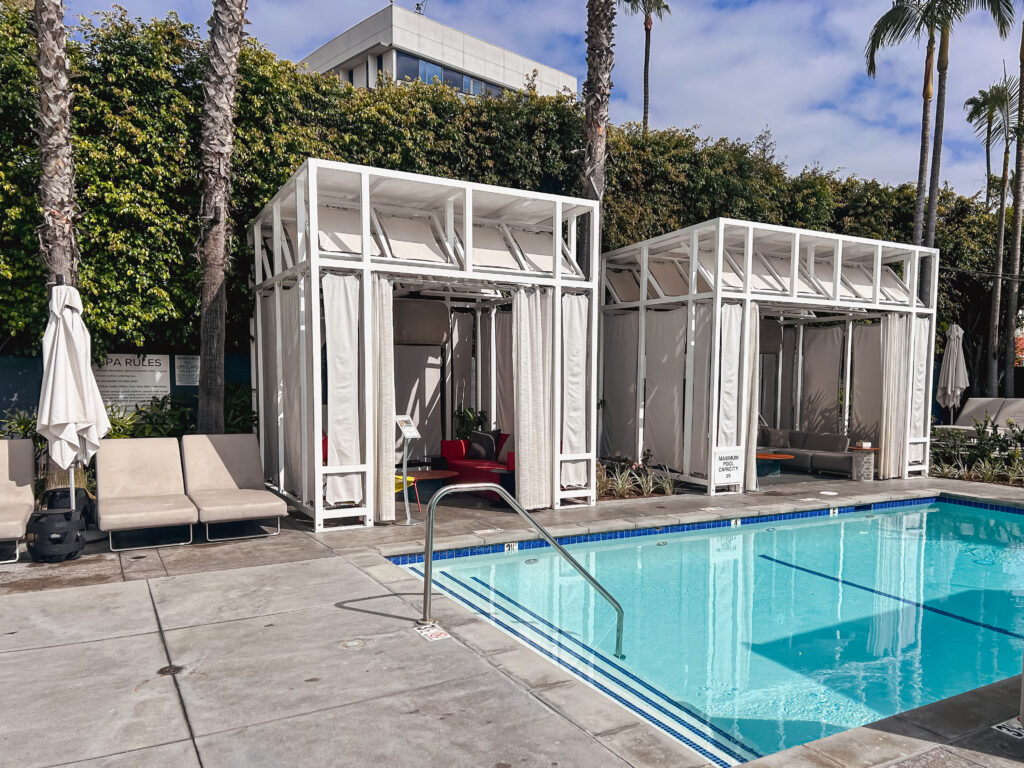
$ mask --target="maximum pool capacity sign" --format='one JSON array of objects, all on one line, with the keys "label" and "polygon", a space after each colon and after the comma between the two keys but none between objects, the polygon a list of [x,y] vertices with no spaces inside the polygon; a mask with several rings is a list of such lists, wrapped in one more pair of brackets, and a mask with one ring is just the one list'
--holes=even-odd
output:
[{"label": "maximum pool capacity sign", "polygon": [[714,485],[738,485],[743,483],[744,471],[743,449],[737,445],[732,447],[721,447],[715,450],[714,473]]}]

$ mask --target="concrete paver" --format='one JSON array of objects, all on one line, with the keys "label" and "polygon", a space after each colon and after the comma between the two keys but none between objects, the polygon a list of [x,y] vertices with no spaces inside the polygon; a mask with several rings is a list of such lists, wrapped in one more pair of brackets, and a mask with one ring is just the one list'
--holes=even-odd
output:
[{"label": "concrete paver", "polygon": [[58,768],[201,768],[194,742],[190,739],[185,740],[94,759],[64,764]]}]

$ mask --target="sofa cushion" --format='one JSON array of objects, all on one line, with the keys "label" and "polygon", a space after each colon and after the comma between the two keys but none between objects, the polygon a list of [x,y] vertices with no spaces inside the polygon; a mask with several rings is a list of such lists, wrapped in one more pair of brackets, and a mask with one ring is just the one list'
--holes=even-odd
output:
[{"label": "sofa cushion", "polygon": [[515,444],[514,437],[507,434],[503,434],[497,459],[501,464],[506,465],[508,464],[508,456],[510,452],[514,452],[515,448]]},{"label": "sofa cushion", "polygon": [[10,540],[19,539],[25,536],[27,523],[34,508],[34,503],[31,499],[27,501],[0,501],[0,540]]},{"label": "sofa cushion", "polygon": [[[97,497],[101,505],[107,499],[184,496],[184,483],[180,450],[177,438],[133,438],[129,439],[102,439],[96,457]],[[143,523],[138,528],[150,527]]]},{"label": "sofa cushion", "polygon": [[763,439],[758,442],[761,445],[774,448],[789,448],[789,430],[766,428],[762,428],[763,432]]},{"label": "sofa cushion", "polygon": [[193,493],[200,491],[218,491],[230,489],[249,489],[263,491],[264,487],[263,471],[257,436],[251,433],[234,434],[187,435],[182,437],[181,448],[186,493],[194,498]]},{"label": "sofa cushion", "polygon": [[808,433],[806,432],[795,430],[789,430],[788,436],[789,444],[788,448],[804,448]]},{"label": "sofa cushion", "polygon": [[469,446],[467,452],[467,458],[477,459],[496,460],[497,453],[494,435],[489,432],[474,431],[470,434],[469,441]]},{"label": "sofa cushion", "polygon": [[795,448],[789,447],[786,452],[794,457],[784,462],[782,466],[788,468],[806,470],[810,470],[811,466],[812,458],[815,452],[799,448]]},{"label": "sofa cushion", "polygon": [[468,442],[464,440],[441,440],[441,454],[447,461],[460,460],[466,458],[466,451],[468,446]]},{"label": "sofa cushion", "polygon": [[198,508],[199,514],[199,521],[205,523],[281,517],[287,515],[287,505],[283,500],[266,490],[244,489],[232,489],[228,490],[207,490],[190,492],[189,496]]},{"label": "sofa cushion", "polygon": [[808,450],[819,451],[846,452],[849,447],[849,438],[843,435],[828,433],[809,433],[802,447]]},{"label": "sofa cushion", "polygon": [[98,527],[104,532],[191,524],[198,521],[198,510],[185,494],[142,497],[107,498],[98,500]]}]

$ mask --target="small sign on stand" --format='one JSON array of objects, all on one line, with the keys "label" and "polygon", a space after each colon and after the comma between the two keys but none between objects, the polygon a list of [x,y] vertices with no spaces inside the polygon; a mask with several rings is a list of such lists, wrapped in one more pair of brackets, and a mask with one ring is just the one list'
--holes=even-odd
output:
[{"label": "small sign on stand", "polygon": [[744,459],[742,447],[720,447],[715,451],[714,474],[714,485],[739,485],[743,483],[744,475]]},{"label": "small sign on stand", "polygon": [[407,472],[408,441],[414,439],[420,439],[420,434],[412,419],[409,415],[396,415],[396,422],[402,434],[403,455],[402,464],[402,475],[403,495],[406,517],[405,521],[396,521],[395,525],[411,526],[424,524],[411,518],[408,492]]}]

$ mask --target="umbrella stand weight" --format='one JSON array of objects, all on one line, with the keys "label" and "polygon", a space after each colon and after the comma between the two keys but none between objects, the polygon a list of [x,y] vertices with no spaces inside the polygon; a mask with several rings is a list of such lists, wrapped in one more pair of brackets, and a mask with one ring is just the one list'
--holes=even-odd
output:
[{"label": "umbrella stand weight", "polygon": [[85,547],[86,518],[93,503],[84,488],[75,488],[75,507],[70,509],[68,487],[50,489],[44,493],[42,508],[32,513],[26,528],[26,545],[31,558],[37,562],[58,562],[77,559]]}]

